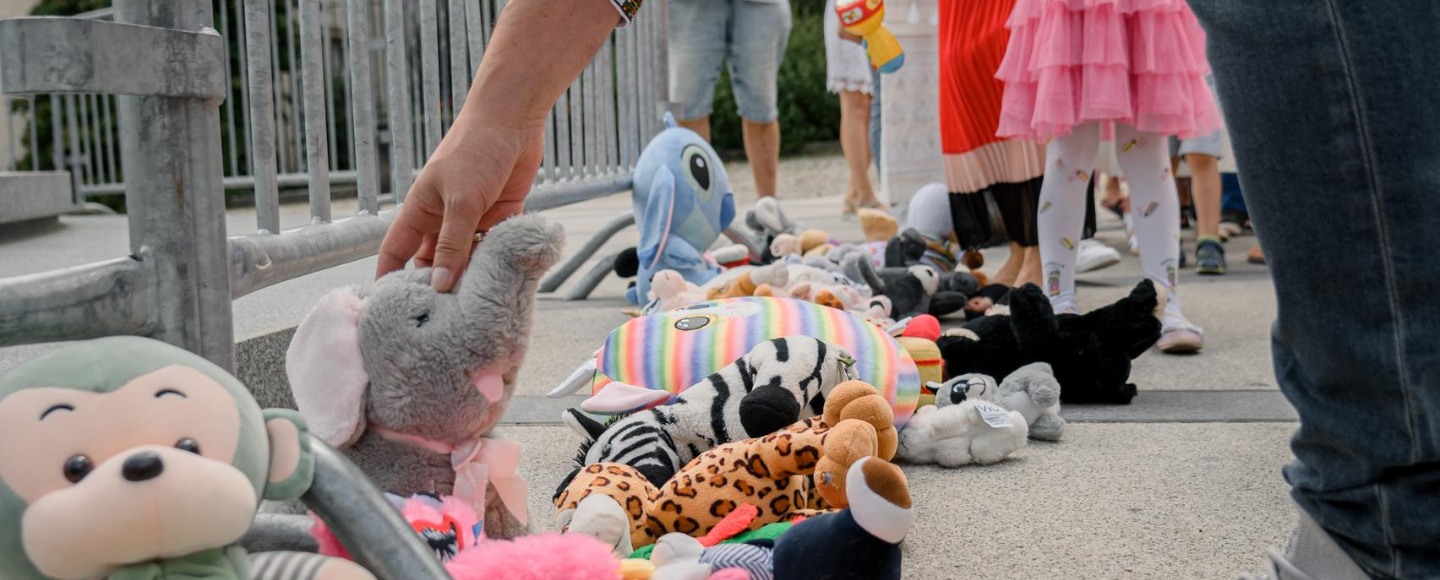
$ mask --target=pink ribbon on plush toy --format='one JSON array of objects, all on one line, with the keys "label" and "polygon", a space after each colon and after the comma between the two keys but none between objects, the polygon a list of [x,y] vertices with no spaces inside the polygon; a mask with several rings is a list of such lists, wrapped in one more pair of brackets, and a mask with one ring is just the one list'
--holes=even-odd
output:
[{"label": "pink ribbon on plush toy", "polygon": [[505,508],[521,522],[527,522],[528,500],[528,484],[517,471],[521,447],[518,442],[497,439],[479,438],[472,447],[460,447],[451,452],[451,461],[456,474],[453,495],[471,505],[479,515],[485,513],[487,483],[494,484],[501,501]]}]

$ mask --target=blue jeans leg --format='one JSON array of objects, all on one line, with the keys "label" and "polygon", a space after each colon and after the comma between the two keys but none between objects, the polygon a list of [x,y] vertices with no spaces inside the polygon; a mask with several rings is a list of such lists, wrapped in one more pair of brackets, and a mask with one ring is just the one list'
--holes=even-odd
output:
[{"label": "blue jeans leg", "polygon": [[1364,569],[1375,578],[1440,579],[1440,299],[1440,226],[1440,109],[1435,103],[1440,87],[1435,60],[1440,50],[1440,5],[1427,0],[1189,0],[1208,33],[1208,44],[1249,210],[1275,282],[1279,313],[1272,334],[1277,381],[1302,418],[1291,445],[1297,459],[1283,471],[1298,505],[1317,520]]}]

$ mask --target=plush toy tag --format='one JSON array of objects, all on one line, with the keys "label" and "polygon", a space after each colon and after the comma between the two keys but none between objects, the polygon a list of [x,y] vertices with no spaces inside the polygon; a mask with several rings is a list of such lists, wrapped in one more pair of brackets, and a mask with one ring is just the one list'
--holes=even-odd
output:
[{"label": "plush toy tag", "polygon": [[1010,420],[1009,412],[1003,408],[992,404],[981,402],[976,402],[974,406],[986,423],[992,427],[999,428],[1008,427],[1012,424]]}]

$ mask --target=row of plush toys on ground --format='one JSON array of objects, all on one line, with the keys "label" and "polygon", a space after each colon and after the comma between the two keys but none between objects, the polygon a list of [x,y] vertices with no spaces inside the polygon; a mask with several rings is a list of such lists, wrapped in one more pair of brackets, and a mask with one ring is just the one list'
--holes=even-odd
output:
[{"label": "row of plush toys on ground", "polygon": [[[947,337],[931,317],[917,316],[892,332],[853,312],[787,297],[727,297],[636,318],[617,328],[568,388],[591,387],[584,409],[617,416],[604,424],[572,409],[564,420],[588,441],[554,495],[558,533],[529,536],[528,484],[518,475],[519,445],[492,434],[508,406],[527,347],[539,278],[561,256],[562,229],[538,215],[510,218],[490,231],[453,293],[435,293],[423,268],[327,293],[301,323],[286,354],[288,384],[246,384],[198,356],[146,338],[113,338],[75,344],[27,362],[0,377],[0,577],[8,579],[370,579],[371,572],[348,561],[347,545],[297,501],[314,482],[313,444],[335,446],[390,498],[416,534],[394,542],[424,542],[455,579],[899,578],[900,545],[915,517],[908,486],[893,461],[955,465],[999,461],[1030,438],[1059,439],[1058,402],[1128,402],[1136,391],[1127,381],[1131,361],[1158,339],[1160,305],[1153,286],[1143,282],[1124,300],[1085,315],[1054,315],[1038,288],[1012,291],[1008,312],[978,317]],[[718,158],[706,147],[674,150],[666,171],[718,165]],[[718,187],[724,174],[696,172],[688,179]],[[257,509],[266,514],[268,526],[250,526]],[[257,402],[299,410],[262,412]],[[282,532],[308,529],[305,543]]]},{"label": "row of plush toys on ground", "polygon": [[[942,316],[963,310],[971,317],[983,315],[1005,291],[1002,287],[983,287],[984,274],[972,270],[984,263],[978,252],[962,253],[953,240],[946,189],[940,183],[920,189],[910,203],[906,227],[901,230],[897,219],[880,210],[866,210],[858,216],[867,241],[860,244],[840,243],[821,230],[807,229],[786,216],[774,198],[762,198],[745,216],[744,222],[763,241],[761,254],[753,257],[742,244],[707,251],[732,224],[737,213],[725,170],[707,143],[692,131],[677,127],[667,118],[668,127],[651,142],[636,165],[632,204],[640,237],[640,245],[617,258],[615,271],[623,277],[636,277],[626,296],[646,313],[673,309],[712,299],[746,296],[772,296],[796,298],[855,312],[873,320],[899,320],[919,314]],[[963,260],[970,271],[955,271]]]},{"label": "row of plush toys on ground", "polygon": [[[837,244],[788,220],[773,199],[762,199],[745,221],[768,242],[765,256],[722,250],[717,260],[699,250],[713,245],[735,214],[724,171],[707,145],[689,132],[671,129],[652,143],[674,153],[639,163],[634,207],[641,230],[641,245],[618,269],[639,276],[628,297],[646,306],[638,317],[613,330],[599,351],[550,394],[560,396],[588,387],[592,395],[562,419],[584,439],[572,470],[554,494],[557,528],[598,538],[623,558],[627,577],[662,580],[848,578],[899,579],[902,542],[915,518],[904,474],[892,461],[953,467],[1000,462],[1032,439],[1058,441],[1064,432],[1060,401],[1129,403],[1136,389],[1127,382],[1131,360],[1158,340],[1163,307],[1151,282],[1139,283],[1128,298],[1085,315],[1053,315],[1047,298],[1034,286],[1009,292],[1007,309],[977,301],[982,280],[958,268],[961,258],[950,239],[944,188],[927,188],[912,202],[910,228],[898,234],[896,220],[881,212],[861,215],[867,244]],[[972,308],[967,324],[943,337],[935,316]],[[727,270],[719,262],[740,262]]]}]

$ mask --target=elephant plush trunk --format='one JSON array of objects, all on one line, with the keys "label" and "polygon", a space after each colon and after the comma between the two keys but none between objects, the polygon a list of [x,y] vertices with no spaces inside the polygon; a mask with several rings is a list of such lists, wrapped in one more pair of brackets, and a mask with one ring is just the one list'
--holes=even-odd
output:
[{"label": "elephant plush trunk", "polygon": [[469,326],[463,331],[469,334],[465,342],[473,348],[512,349],[508,352],[478,353],[486,368],[470,371],[499,370],[505,373],[507,382],[512,379],[528,340],[534,305],[536,287],[540,278],[559,258],[564,242],[564,234],[560,226],[540,216],[531,214],[514,217],[496,226],[477,247],[457,290],[465,319],[480,322]]}]

